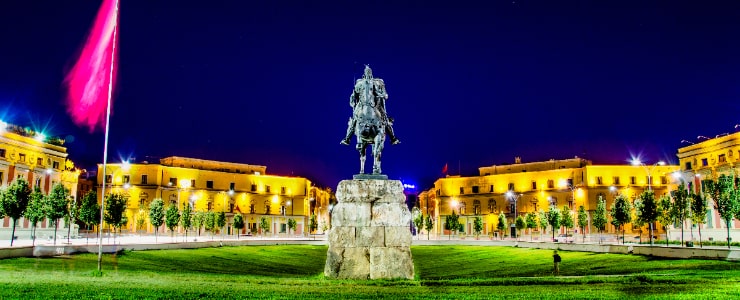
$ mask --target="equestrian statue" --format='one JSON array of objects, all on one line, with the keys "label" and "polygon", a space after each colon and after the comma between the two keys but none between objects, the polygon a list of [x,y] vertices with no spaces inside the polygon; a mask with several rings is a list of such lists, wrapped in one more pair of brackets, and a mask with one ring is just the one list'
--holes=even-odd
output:
[{"label": "equestrian statue", "polygon": [[388,98],[383,79],[373,77],[371,68],[366,64],[363,76],[355,82],[354,89],[350,97],[350,105],[353,109],[353,115],[349,118],[348,126],[345,137],[340,143],[344,145],[348,145],[353,134],[357,137],[356,149],[360,152],[360,174],[364,174],[367,146],[372,145],[372,151],[374,159],[373,168],[373,174],[381,174],[381,166],[380,159],[386,137],[386,133],[390,139],[391,144],[395,145],[401,142],[395,135],[393,129],[393,119],[388,116],[386,112],[385,103]]}]

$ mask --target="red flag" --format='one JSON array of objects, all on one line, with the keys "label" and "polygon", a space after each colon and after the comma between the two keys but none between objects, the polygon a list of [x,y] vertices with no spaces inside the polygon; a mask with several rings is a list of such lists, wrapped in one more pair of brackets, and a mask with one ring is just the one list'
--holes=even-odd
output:
[{"label": "red flag", "polygon": [[442,173],[446,175],[448,171],[448,164],[446,163],[442,170]]},{"label": "red flag", "polygon": [[118,11],[118,0],[103,0],[92,29],[89,34],[77,61],[66,76],[65,82],[68,87],[67,109],[73,121],[79,126],[88,127],[92,133],[98,126],[105,127],[106,111],[115,81],[116,58]]}]

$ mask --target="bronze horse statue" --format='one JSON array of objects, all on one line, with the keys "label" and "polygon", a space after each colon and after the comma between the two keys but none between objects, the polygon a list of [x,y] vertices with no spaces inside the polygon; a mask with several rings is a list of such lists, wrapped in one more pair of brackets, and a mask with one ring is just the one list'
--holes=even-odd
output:
[{"label": "bronze horse statue", "polygon": [[392,144],[397,144],[401,142],[394,136],[391,119],[387,115],[385,109],[385,102],[388,97],[383,80],[378,78],[373,78],[371,69],[366,65],[363,77],[356,81],[353,92],[350,98],[350,104],[353,108],[353,116],[350,118],[345,138],[340,143],[347,145],[353,133],[357,139],[356,149],[360,152],[360,174],[364,174],[367,148],[372,144],[372,152],[374,160],[373,165],[373,174],[382,174],[380,160],[387,134],[391,137]]}]

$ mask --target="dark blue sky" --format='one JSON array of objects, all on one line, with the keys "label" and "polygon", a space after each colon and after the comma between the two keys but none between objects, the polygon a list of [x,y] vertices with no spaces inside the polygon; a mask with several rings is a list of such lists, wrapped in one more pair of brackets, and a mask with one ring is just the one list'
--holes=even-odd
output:
[{"label": "dark blue sky", "polygon": [[[698,135],[712,136],[734,130],[740,108],[740,4],[729,1],[479,1],[121,1],[119,84],[111,121],[110,162],[122,157],[168,156],[174,155],[266,165],[268,173],[304,176],[330,188],[358,171],[358,155],[353,146],[339,146],[351,113],[348,101],[354,78],[361,76],[362,64],[370,64],[376,76],[384,79],[390,96],[387,107],[403,144],[385,147],[382,169],[392,178],[428,187],[448,162],[451,174],[475,175],[479,166],[510,163],[519,155],[525,161],[585,157],[597,163],[623,163],[634,153],[650,163],[662,159],[676,162],[675,153],[682,139],[695,141]],[[51,135],[68,136],[70,157],[84,167],[102,161],[103,135],[75,127],[64,110],[62,76],[73,63],[97,12],[99,1],[41,1],[7,0],[0,2],[0,117],[12,123],[45,128]]]}]

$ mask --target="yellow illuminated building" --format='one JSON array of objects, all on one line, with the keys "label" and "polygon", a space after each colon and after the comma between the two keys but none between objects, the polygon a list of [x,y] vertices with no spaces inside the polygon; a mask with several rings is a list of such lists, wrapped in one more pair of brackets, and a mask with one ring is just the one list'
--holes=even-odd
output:
[{"label": "yellow illuminated building", "polygon": [[[166,206],[175,205],[181,209],[190,202],[194,211],[204,211],[225,212],[227,217],[226,234],[236,234],[232,228],[234,214],[243,214],[246,226],[239,234],[294,235],[305,235],[309,226],[309,218],[312,212],[321,216],[327,208],[328,200],[327,191],[313,186],[307,178],[268,175],[264,166],[178,157],[168,157],[162,159],[157,163],[144,162],[107,164],[105,172],[106,193],[119,192],[128,197],[126,215],[128,219],[127,230],[153,232],[153,228],[148,219],[149,204],[156,198],[161,198]],[[98,195],[102,195],[103,165],[98,164]],[[270,225],[269,233],[263,233],[259,226],[262,217],[266,217]],[[289,233],[287,224],[289,219],[294,219],[297,224],[295,231]],[[145,218],[145,228],[135,228],[137,218]]]},{"label": "yellow illuminated building", "polygon": [[[740,131],[732,134],[716,137],[712,139],[707,139],[698,143],[684,147],[678,149],[677,155],[681,169],[681,179],[686,181],[689,188],[697,192],[701,191],[701,180],[716,180],[720,174],[737,176],[740,163]],[[702,226],[702,232],[715,239],[726,240],[726,225],[714,208],[711,199],[708,206],[707,223]],[[740,229],[740,221],[735,220],[730,223],[730,229]],[[736,240],[740,234],[737,230],[732,230],[732,234]],[[710,231],[713,229],[724,229],[716,232]]]},{"label": "yellow illuminated building", "polygon": [[[467,177],[453,176],[438,179],[432,188],[423,192],[419,196],[420,209],[426,215],[432,216],[435,224],[434,234],[450,234],[444,227],[445,218],[450,215],[453,208],[460,217],[460,223],[464,224],[464,235],[474,235],[473,223],[476,216],[482,216],[484,224],[482,234],[496,231],[498,216],[502,211],[506,216],[509,226],[513,226],[516,216],[523,216],[531,212],[546,211],[553,205],[561,209],[566,207],[573,212],[574,220],[579,206],[584,206],[589,216],[589,225],[586,229],[586,233],[597,232],[591,225],[591,219],[600,196],[606,200],[607,212],[618,194],[623,194],[633,201],[647,188],[651,188],[658,198],[677,187],[671,173],[678,170],[678,166],[662,165],[647,166],[619,165],[592,165],[591,161],[577,157],[570,159],[522,163],[518,157],[513,165],[497,165],[479,168],[480,175]],[[614,232],[613,226],[607,225],[608,230]],[[507,229],[507,236],[514,229]]]},{"label": "yellow illuminated building", "polygon": [[[6,123],[0,120],[0,186],[6,187],[17,179],[22,178],[28,181],[32,189],[39,186],[44,194],[48,194],[55,184],[61,183],[69,190],[72,196],[76,199],[78,171],[74,169],[74,164],[67,159],[68,153],[63,145],[64,141],[54,137],[47,137],[40,133],[14,125]],[[17,222],[16,235],[20,239],[28,239],[31,235],[31,224],[23,218]],[[0,223],[0,239],[10,238],[12,224],[10,218],[4,217]],[[38,224],[37,235],[40,238],[53,234],[53,226],[47,219]],[[59,227],[63,228],[67,225],[61,220]],[[51,231],[45,229],[52,227]]]}]

